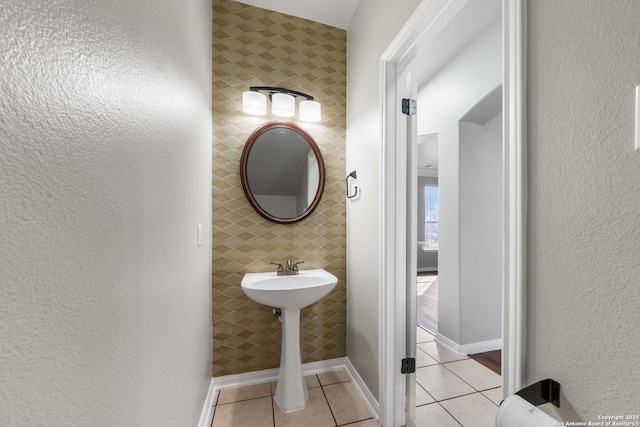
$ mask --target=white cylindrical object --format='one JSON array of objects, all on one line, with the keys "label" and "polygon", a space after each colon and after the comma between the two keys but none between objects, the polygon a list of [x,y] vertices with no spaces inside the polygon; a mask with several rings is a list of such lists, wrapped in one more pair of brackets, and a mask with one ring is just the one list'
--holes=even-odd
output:
[{"label": "white cylindrical object", "polygon": [[254,91],[244,91],[243,94],[243,111],[248,114],[255,115],[265,115],[267,111],[266,98],[264,94]]},{"label": "white cylindrical object", "polygon": [[552,417],[517,395],[512,395],[503,401],[499,409],[496,419],[496,427],[552,427],[557,425],[557,421]]},{"label": "white cylindrical object", "polygon": [[272,95],[272,113],[279,116],[286,117],[293,117],[295,114],[295,98],[290,95],[282,93],[276,93]]},{"label": "white cylindrical object", "polygon": [[299,106],[300,108],[299,116],[300,120],[308,122],[317,122],[321,120],[321,104],[316,101],[306,100],[301,102]]}]

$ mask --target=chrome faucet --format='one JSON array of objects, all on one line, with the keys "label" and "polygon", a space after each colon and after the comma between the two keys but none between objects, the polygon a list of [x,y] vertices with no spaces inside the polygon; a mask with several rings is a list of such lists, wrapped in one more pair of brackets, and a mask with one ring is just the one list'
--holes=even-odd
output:
[{"label": "chrome faucet", "polygon": [[278,276],[289,275],[298,275],[299,273],[298,264],[304,263],[304,261],[294,262],[293,264],[291,260],[287,260],[286,265],[286,270],[281,263],[271,262],[270,264],[278,266],[277,273]]}]

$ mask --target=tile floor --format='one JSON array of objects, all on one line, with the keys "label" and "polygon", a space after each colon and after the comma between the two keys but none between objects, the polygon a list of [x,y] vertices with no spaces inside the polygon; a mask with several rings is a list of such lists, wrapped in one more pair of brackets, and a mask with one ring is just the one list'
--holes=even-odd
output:
[{"label": "tile floor", "polygon": [[[416,427],[494,427],[499,404],[502,399],[501,376],[466,356],[461,356],[436,343],[433,335],[418,326],[416,372]],[[380,427],[343,369],[307,376],[306,380],[309,391],[309,399],[305,410],[289,414],[282,413],[273,400],[276,382],[220,390],[215,404],[212,427],[314,427],[319,426]]]},{"label": "tile floor", "polygon": [[308,404],[304,410],[289,414],[282,413],[273,399],[276,383],[274,382],[230,389],[220,390],[214,410],[212,427],[320,427],[338,426],[361,427],[381,427],[375,420],[344,369],[307,376],[306,381],[309,392]]},{"label": "tile floor", "polygon": [[442,427],[494,427],[499,404],[502,399],[501,377],[481,364],[465,356],[461,356],[436,343],[433,335],[418,326],[416,369],[416,408],[415,427],[435,426]]}]

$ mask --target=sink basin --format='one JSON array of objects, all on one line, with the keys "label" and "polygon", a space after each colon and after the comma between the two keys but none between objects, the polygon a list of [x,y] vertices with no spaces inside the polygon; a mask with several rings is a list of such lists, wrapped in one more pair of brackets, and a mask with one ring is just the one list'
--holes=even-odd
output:
[{"label": "sink basin", "polygon": [[328,294],[336,285],[338,280],[335,276],[322,269],[300,270],[299,275],[287,276],[277,276],[275,272],[261,273],[247,273],[241,282],[241,286],[246,295],[254,301],[271,307],[299,309],[305,307],[318,301]]},{"label": "sink basin", "polygon": [[242,289],[247,296],[254,301],[272,307],[281,308],[282,334],[280,368],[274,399],[281,411],[287,413],[298,411],[305,408],[308,397],[308,392],[302,370],[300,347],[300,309],[316,302],[323,298],[336,286],[338,279],[333,275],[322,269],[314,270],[300,270],[298,275],[286,276],[277,276],[276,272],[262,273],[247,273],[241,283]]}]

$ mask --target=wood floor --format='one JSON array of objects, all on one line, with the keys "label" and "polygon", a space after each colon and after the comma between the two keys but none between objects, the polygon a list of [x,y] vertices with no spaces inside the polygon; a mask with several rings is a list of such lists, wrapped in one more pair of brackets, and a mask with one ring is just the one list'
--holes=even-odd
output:
[{"label": "wood floor", "polygon": [[482,353],[470,354],[469,357],[475,360],[499,375],[501,375],[501,350],[495,350]]},{"label": "wood floor", "polygon": [[417,324],[435,335],[438,331],[438,277],[437,272],[419,272],[417,279]]}]

